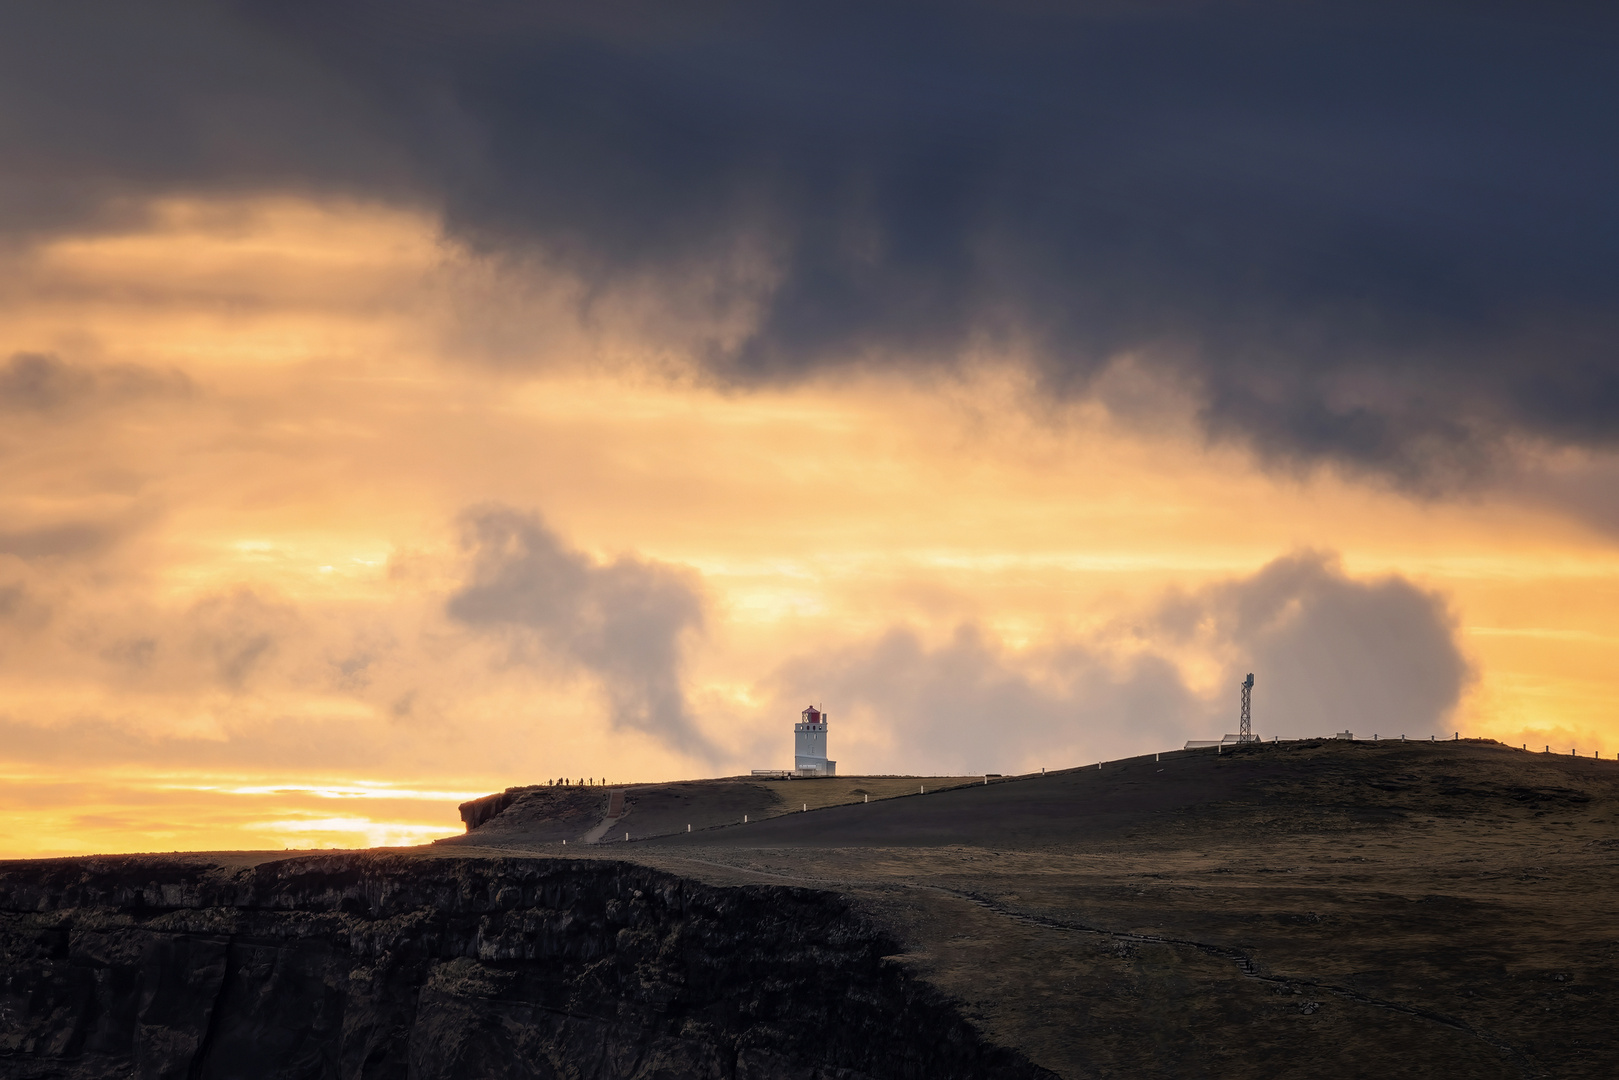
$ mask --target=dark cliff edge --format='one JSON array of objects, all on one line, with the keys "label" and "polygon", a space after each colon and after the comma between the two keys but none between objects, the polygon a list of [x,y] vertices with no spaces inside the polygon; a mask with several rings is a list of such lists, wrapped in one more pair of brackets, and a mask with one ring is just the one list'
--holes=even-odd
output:
[{"label": "dark cliff edge", "polygon": [[549,859],[421,859],[393,855],[349,854],[291,859],[236,870],[146,857],[0,863],[0,1076],[33,1078],[392,1077],[763,1078],[1049,1077],[1013,1051],[986,1044],[945,997],[890,959],[900,945],[835,893],[784,887],[717,888],[627,863]]},{"label": "dark cliff edge", "polygon": [[525,788],[509,788],[502,792],[463,802],[458,807],[459,813],[468,833],[507,809]]},{"label": "dark cliff edge", "polygon": [[512,788],[460,804],[459,811],[467,833],[479,830],[483,839],[498,831],[520,830],[528,843],[553,843],[565,839],[577,839],[602,821],[609,807],[610,789],[599,787],[571,786],[528,786]]}]

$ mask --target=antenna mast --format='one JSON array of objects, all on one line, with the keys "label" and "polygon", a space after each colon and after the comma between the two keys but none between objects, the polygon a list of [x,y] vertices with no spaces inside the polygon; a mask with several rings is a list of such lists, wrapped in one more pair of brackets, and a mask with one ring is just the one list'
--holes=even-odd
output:
[{"label": "antenna mast", "polygon": [[1241,686],[1241,710],[1238,743],[1248,743],[1257,741],[1251,731],[1251,694],[1254,683],[1254,675],[1250,672]]}]

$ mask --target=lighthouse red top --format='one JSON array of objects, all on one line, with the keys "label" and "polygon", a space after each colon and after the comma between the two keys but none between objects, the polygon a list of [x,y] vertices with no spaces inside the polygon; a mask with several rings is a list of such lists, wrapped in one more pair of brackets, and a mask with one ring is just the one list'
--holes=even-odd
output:
[{"label": "lighthouse red top", "polygon": [[813,706],[805,709],[802,714],[802,722],[808,724],[823,724],[825,721],[825,715]]}]

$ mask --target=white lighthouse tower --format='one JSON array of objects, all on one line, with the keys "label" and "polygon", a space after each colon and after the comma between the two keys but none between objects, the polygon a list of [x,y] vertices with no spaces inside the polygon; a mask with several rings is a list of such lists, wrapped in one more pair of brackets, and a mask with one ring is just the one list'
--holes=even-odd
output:
[{"label": "white lighthouse tower", "polygon": [[795,758],[794,773],[799,776],[835,776],[836,762],[827,759],[827,714],[812,705],[803,710],[800,722],[795,725]]}]

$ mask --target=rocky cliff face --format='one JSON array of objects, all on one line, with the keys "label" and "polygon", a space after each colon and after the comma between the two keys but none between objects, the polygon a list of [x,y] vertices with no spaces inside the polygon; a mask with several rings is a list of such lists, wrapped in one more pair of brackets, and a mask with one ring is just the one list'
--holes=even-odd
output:
[{"label": "rocky cliff face", "polygon": [[714,888],[628,864],[589,860],[462,860],[345,855],[287,860],[234,871],[145,858],[12,863],[0,869],[0,1077],[394,1077],[677,1078],[1031,1077],[1045,1075],[1012,1052],[985,1045],[946,1001],[885,957],[898,946],[834,894],[792,888]]},{"label": "rocky cliff face", "polygon": [[463,802],[457,807],[468,832],[473,830],[507,809],[525,789],[517,788],[509,788],[502,792]]}]

